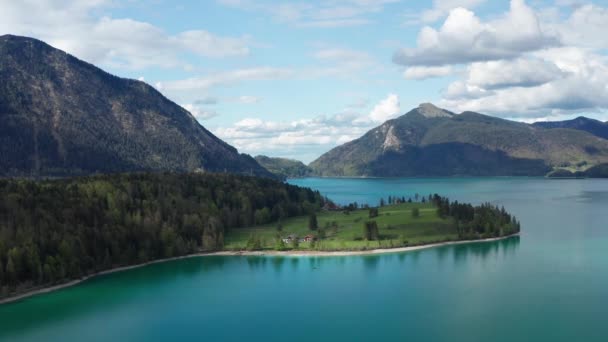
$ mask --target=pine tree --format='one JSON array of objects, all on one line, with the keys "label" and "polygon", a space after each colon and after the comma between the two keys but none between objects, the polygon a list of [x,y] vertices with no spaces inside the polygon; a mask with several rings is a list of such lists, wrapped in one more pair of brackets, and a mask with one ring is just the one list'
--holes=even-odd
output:
[{"label": "pine tree", "polygon": [[6,277],[10,283],[14,283],[13,284],[17,282],[17,272],[15,264],[11,255],[9,254],[6,266]]},{"label": "pine tree", "polygon": [[317,230],[318,228],[318,224],[316,214],[315,215],[314,213],[309,216],[309,221],[308,228],[311,230]]},{"label": "pine tree", "polygon": [[412,217],[414,218],[418,218],[420,215],[419,207],[418,209],[417,207],[412,209]]}]

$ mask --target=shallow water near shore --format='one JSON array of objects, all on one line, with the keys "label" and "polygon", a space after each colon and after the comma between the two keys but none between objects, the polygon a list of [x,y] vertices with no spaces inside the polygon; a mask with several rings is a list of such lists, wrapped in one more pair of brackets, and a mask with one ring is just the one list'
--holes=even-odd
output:
[{"label": "shallow water near shore", "polygon": [[182,259],[98,277],[73,287],[0,306],[0,341],[105,341],[110,340],[153,341],[191,339],[212,341],[225,340],[392,340],[401,339],[435,341],[607,341],[608,335],[605,325],[608,296],[608,180],[551,180],[539,178],[346,179],[290,179],[293,184],[311,187],[340,203],[354,202],[376,204],[380,197],[438,193],[456,200],[476,203],[485,202],[502,205],[522,222],[522,236],[494,242],[447,246],[404,253],[340,257],[313,257],[217,256]]}]

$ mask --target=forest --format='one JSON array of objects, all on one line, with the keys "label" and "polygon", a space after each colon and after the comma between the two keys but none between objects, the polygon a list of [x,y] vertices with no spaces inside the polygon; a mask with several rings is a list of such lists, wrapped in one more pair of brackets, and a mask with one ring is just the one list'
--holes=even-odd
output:
[{"label": "forest", "polygon": [[143,173],[139,174],[122,174],[39,181],[19,179],[0,179],[0,297],[34,288],[63,282],[112,268],[196,252],[217,250],[223,247],[225,234],[231,230],[317,212],[327,201],[318,192],[269,179],[223,174],[199,174]]}]

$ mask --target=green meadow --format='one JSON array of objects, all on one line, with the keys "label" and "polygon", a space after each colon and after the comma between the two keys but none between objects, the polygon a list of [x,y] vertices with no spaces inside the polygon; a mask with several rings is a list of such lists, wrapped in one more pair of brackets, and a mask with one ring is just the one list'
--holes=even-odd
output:
[{"label": "green meadow", "polygon": [[[427,203],[404,203],[378,208],[378,217],[369,218],[369,209],[360,209],[352,211],[324,211],[317,213],[318,229],[314,230],[309,229],[309,216],[303,216],[286,219],[280,223],[281,230],[278,222],[246,228],[231,229],[225,236],[225,250],[242,250],[250,248],[251,240],[257,240],[261,249],[276,249],[280,244],[279,240],[292,235],[302,238],[310,234],[314,235],[317,239],[314,243],[306,242],[300,242],[297,246],[291,243],[285,244],[285,249],[312,250],[360,250],[409,246],[454,240],[458,239],[457,230],[451,218],[440,218],[434,205]],[[378,227],[379,240],[368,241],[363,238],[363,230],[364,224],[369,221],[375,221]],[[418,217],[413,213],[416,207],[419,211]]]}]

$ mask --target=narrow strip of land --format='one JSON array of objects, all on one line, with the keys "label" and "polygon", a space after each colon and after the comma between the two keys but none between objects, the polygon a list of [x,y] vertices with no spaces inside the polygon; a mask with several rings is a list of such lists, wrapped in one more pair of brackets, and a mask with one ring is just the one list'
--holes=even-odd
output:
[{"label": "narrow strip of land", "polygon": [[197,253],[176,257],[160,259],[144,263],[110,269],[93,274],[62,284],[36,289],[5,298],[0,300],[0,305],[18,301],[37,295],[43,294],[63,289],[77,285],[87,280],[95,277],[142,267],[158,263],[196,257],[221,256],[271,256],[294,257],[329,257],[352,256],[397,253],[402,253],[450,245],[490,242],[506,239],[519,235],[519,232],[511,235],[501,237],[493,238],[471,240],[451,241],[406,247],[350,251],[326,251],[304,250],[278,251],[269,250],[265,251],[221,251],[205,253]]}]

